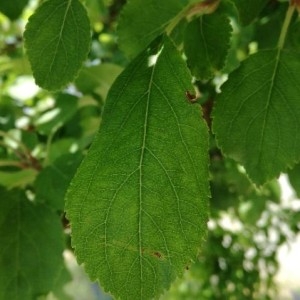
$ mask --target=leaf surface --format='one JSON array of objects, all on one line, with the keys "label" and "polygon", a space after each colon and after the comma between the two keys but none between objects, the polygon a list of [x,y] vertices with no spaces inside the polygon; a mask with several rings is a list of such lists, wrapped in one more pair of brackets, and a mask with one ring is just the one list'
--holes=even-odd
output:
[{"label": "leaf surface", "polygon": [[206,232],[208,187],[208,142],[207,129],[201,117],[200,106],[189,104],[185,97],[186,90],[192,90],[191,77],[184,62],[170,41],[166,39],[166,43],[157,58],[146,51],[139,55],[121,74],[114,83],[108,95],[100,129],[86,157],[70,185],[66,205],[67,217],[71,220],[73,245],[79,262],[83,263],[87,272],[93,280],[99,279],[101,284],[106,290],[123,299],[150,299],[160,294],[182,272],[189,261],[196,258],[201,241]]},{"label": "leaf surface", "polygon": [[28,3],[28,0],[23,0],[5,1],[5,0],[0,2],[0,11],[2,12],[12,20],[14,20],[18,18]]},{"label": "leaf surface", "polygon": [[45,202],[52,207],[57,210],[63,210],[64,206],[64,199],[67,188],[79,165],[82,159],[82,154],[64,154],[53,162],[53,163],[45,168],[39,173],[35,183],[36,189],[36,195],[37,201],[41,202]]},{"label": "leaf surface", "polygon": [[237,10],[238,10],[240,21],[243,25],[249,25],[259,14],[266,4],[267,4],[268,0],[254,0],[248,1],[250,0],[231,0],[234,4]]},{"label": "leaf surface", "polygon": [[0,208],[0,241],[1,245],[0,252],[0,299],[20,300],[18,299],[27,300],[36,299],[38,295],[45,294],[51,290],[55,282],[61,271],[63,263],[62,255],[64,244],[62,230],[59,217],[50,210],[45,205],[36,205],[28,201],[22,193],[16,190],[8,192],[0,188],[1,195]]},{"label": "leaf surface", "polygon": [[213,128],[219,145],[225,154],[243,164],[250,178],[257,184],[262,184],[272,178],[276,177],[290,165],[294,164],[300,157],[299,149],[300,145],[300,108],[299,104],[300,84],[300,54],[295,52],[275,49],[258,52],[243,62],[240,67],[231,74],[227,82],[221,87],[222,91],[217,98],[214,113]]},{"label": "leaf surface", "polygon": [[195,0],[182,0],[178,1],[168,0],[160,1],[162,0],[130,0],[125,6],[121,14],[118,27],[119,42],[121,48],[129,57],[133,57],[145,48],[153,40],[158,36],[163,33],[168,25],[188,4],[195,2]]},{"label": "leaf surface", "polygon": [[227,16],[217,13],[207,15],[203,15],[191,22],[189,24],[186,29],[185,34],[184,46],[188,64],[193,74],[198,78],[207,79],[213,76],[215,72],[223,68],[229,47],[229,41],[232,29]]},{"label": "leaf surface", "polygon": [[78,0],[48,0],[42,4],[30,18],[24,34],[26,49],[36,82],[40,86],[46,89],[53,90],[58,90],[74,79],[87,56],[90,44],[90,27],[88,18],[85,9]]}]

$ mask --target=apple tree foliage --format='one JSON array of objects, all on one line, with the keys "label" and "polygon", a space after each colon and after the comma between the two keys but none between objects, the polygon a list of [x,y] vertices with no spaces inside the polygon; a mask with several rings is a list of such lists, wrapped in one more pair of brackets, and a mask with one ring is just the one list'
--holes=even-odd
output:
[{"label": "apple tree foliage", "polygon": [[273,280],[278,268],[276,257],[278,247],[291,240],[298,231],[299,212],[289,206],[280,205],[281,193],[277,177],[285,172],[296,192],[300,196],[300,108],[300,1],[252,0],[132,0],[127,2],[122,0],[55,0],[37,1],[19,0],[0,2],[0,283],[0,299],[46,299],[50,294],[58,299],[70,299],[63,287],[72,279],[65,265],[62,253],[67,249],[71,250],[92,281],[96,281],[101,289],[115,299],[272,299],[277,290]]}]

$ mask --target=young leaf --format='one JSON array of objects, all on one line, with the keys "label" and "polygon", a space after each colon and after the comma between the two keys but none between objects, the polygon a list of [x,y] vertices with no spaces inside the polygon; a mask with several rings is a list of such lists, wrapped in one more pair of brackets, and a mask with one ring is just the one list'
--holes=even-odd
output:
[{"label": "young leaf", "polygon": [[217,13],[201,16],[190,23],[186,28],[184,46],[188,64],[192,72],[197,78],[208,79],[214,75],[215,71],[223,69],[229,46],[229,41],[232,29],[227,16]]},{"label": "young leaf", "polygon": [[243,62],[240,67],[231,74],[222,88],[222,92],[217,98],[214,116],[213,129],[219,144],[225,154],[243,164],[251,179],[258,184],[262,184],[268,180],[277,176],[282,171],[299,159],[300,137],[299,133],[300,123],[300,108],[299,104],[300,82],[299,72],[300,66],[300,55],[296,52],[276,49],[258,52]]},{"label": "young leaf", "polygon": [[[162,33],[173,18],[177,16],[180,11],[191,1],[185,0],[181,1],[165,0],[164,1],[158,0],[132,0],[126,4],[121,14],[118,27],[119,41],[121,49],[129,56],[133,57],[139,53],[143,49],[153,40]],[[144,10],[147,13],[143,13]]]},{"label": "young leaf", "polygon": [[14,20],[18,18],[27,4],[28,4],[28,0],[15,0],[13,1],[1,1],[0,4],[0,11],[7,16],[12,20]]},{"label": "young leaf", "polygon": [[191,259],[195,259],[206,231],[208,187],[208,142],[207,129],[201,117],[200,106],[189,103],[185,97],[186,90],[192,91],[191,78],[184,62],[170,41],[166,40],[162,50],[156,56],[145,51],[134,60],[115,81],[108,95],[99,132],[86,157],[70,185],[66,206],[67,216],[71,221],[73,245],[79,262],[83,263],[87,272],[93,280],[99,279],[102,286],[117,297],[125,299],[150,299],[159,295],[179,275],[183,272],[185,266]]},{"label": "young leaf", "polygon": [[234,4],[238,12],[241,24],[244,25],[249,25],[259,14],[266,4],[267,4],[268,0],[250,0],[252,1],[246,0],[231,0]]},{"label": "young leaf", "polygon": [[0,256],[0,299],[4,299],[17,300],[22,299],[27,300],[36,299],[38,295],[48,293],[51,289],[61,271],[63,263],[62,253],[64,248],[64,244],[62,230],[59,217],[50,210],[45,205],[36,205],[28,201],[22,193],[16,190],[8,192],[0,188],[1,197],[0,206],[0,241],[1,245]]},{"label": "young leaf", "polygon": [[40,86],[46,89],[53,90],[58,90],[74,79],[89,51],[90,39],[90,30],[89,21],[85,9],[78,0],[48,0],[42,4],[30,18],[24,34],[26,48],[36,82]]}]

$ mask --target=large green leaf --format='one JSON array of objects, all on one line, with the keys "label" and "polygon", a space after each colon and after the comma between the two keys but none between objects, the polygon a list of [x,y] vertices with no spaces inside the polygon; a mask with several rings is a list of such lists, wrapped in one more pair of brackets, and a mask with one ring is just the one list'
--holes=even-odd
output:
[{"label": "large green leaf", "polygon": [[216,134],[219,145],[227,155],[242,163],[252,180],[258,184],[262,184],[268,180],[277,176],[290,165],[300,158],[299,148],[300,144],[300,108],[299,104],[300,84],[300,57],[299,53],[285,50],[281,51],[276,49],[259,52],[251,56],[241,64],[240,68],[234,71],[222,88],[222,92],[217,98],[214,114],[213,130]]},{"label": "large green leaf", "polygon": [[22,193],[16,190],[10,192],[0,189],[1,196],[0,209],[0,299],[20,300],[29,300],[36,299],[38,295],[48,293],[52,288],[57,278],[60,274],[63,263],[62,253],[64,248],[64,241],[59,217],[50,210],[45,205],[37,205],[28,201]]},{"label": "large green leaf", "polygon": [[29,0],[17,0],[11,1],[3,0],[5,1],[0,1],[0,11],[2,12],[12,20],[14,20],[18,18],[27,4]]},{"label": "large green leaf", "polygon": [[240,21],[243,25],[247,25],[251,23],[259,14],[266,4],[267,4],[268,0],[250,0],[252,1],[246,0],[231,0],[234,4],[237,10],[238,10]]},{"label": "large green leaf", "polygon": [[225,15],[216,13],[201,16],[190,23],[186,28],[185,35],[184,45],[187,58],[188,64],[193,74],[194,75],[199,78],[206,79],[212,77],[216,71],[220,70],[223,68],[229,47],[229,43],[231,32],[231,28],[228,17]]},{"label": "large green leaf", "polygon": [[208,142],[207,129],[201,117],[200,106],[190,104],[185,97],[185,92],[193,89],[190,76],[184,62],[170,41],[166,40],[163,49],[155,56],[146,51],[139,55],[121,74],[111,88],[105,106],[100,130],[87,155],[70,185],[66,206],[67,216],[71,221],[73,245],[79,262],[84,264],[87,272],[93,280],[98,278],[101,284],[106,290],[123,299],[150,299],[160,294],[176,277],[182,273],[187,263],[196,258],[200,244],[206,232],[208,187]]},{"label": "large green leaf", "polygon": [[133,57],[141,51],[153,40],[163,32],[171,21],[190,3],[196,2],[193,0],[182,0],[178,1],[170,0],[130,0],[125,6],[121,14],[118,28],[119,40],[121,49],[129,56]]},{"label": "large green leaf", "polygon": [[86,59],[89,50],[90,40],[90,30],[89,21],[85,9],[78,0],[48,0],[42,4],[30,18],[24,34],[25,40],[25,45],[37,85],[50,90],[58,90],[74,79],[78,72],[84,59]]}]

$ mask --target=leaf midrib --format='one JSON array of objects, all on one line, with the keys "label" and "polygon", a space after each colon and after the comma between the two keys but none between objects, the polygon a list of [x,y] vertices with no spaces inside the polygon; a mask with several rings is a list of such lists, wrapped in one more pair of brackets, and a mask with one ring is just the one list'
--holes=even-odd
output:
[{"label": "leaf midrib", "polygon": [[[281,53],[281,49],[279,47],[275,58],[275,63],[274,70],[272,76],[270,80],[270,86],[265,107],[265,114],[263,120],[262,128],[261,132],[261,136],[259,144],[259,152],[257,160],[257,165],[259,165],[261,160],[261,158],[263,151],[262,147],[264,139],[265,139],[265,129],[269,112],[270,110],[270,104],[272,96],[274,89],[274,85],[276,77],[278,70],[279,62]],[[277,154],[275,152],[275,158]]]},{"label": "leaf midrib", "polygon": [[146,146],[146,141],[148,128],[149,110],[151,92],[154,74],[156,65],[159,58],[158,56],[156,63],[153,65],[147,92],[147,98],[145,114],[143,133],[143,139],[141,148],[141,152],[139,164],[139,204],[138,226],[139,236],[139,251],[140,271],[141,283],[140,296],[142,300],[143,292],[143,276],[142,251],[142,217],[143,207],[142,209],[143,203],[143,194],[142,189],[143,183],[142,185],[143,177],[143,164]]}]

